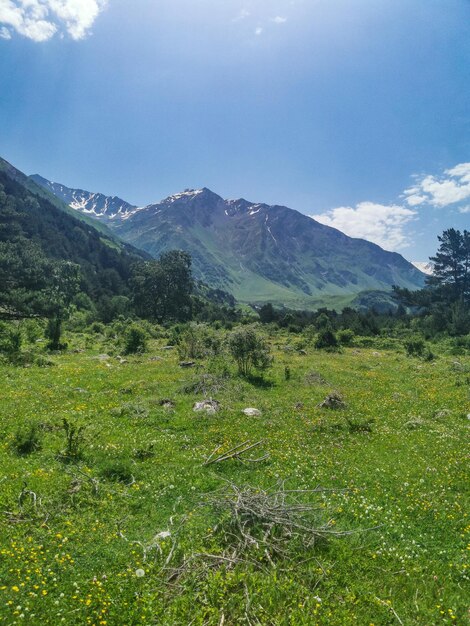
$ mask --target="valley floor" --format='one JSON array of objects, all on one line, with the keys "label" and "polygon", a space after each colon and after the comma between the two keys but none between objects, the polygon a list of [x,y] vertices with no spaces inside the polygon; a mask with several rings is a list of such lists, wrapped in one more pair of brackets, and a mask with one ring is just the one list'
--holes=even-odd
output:
[{"label": "valley floor", "polygon": [[[442,355],[434,362],[423,362],[393,350],[348,348],[337,354],[289,349],[296,337],[280,334],[270,337],[276,361],[264,380],[243,381],[219,362],[182,370],[175,350],[162,350],[166,340],[155,340],[147,354],[122,360],[105,353],[106,345],[86,347],[86,338],[76,338],[74,347],[85,351],[52,357],[55,366],[23,368],[0,366],[0,624],[128,626],[133,625],[357,625],[361,626],[467,624],[469,579],[467,560],[470,536],[468,451],[470,358]],[[204,503],[210,494],[231,484],[268,490],[279,489],[283,480],[285,489],[306,490],[321,486],[329,491],[302,494],[302,500],[318,506],[318,522],[338,531],[358,531],[344,536],[334,536],[308,550],[286,543],[285,558],[256,549],[241,563],[210,559],[229,549],[221,540],[220,527],[231,521]],[[203,466],[213,449],[220,447],[218,455],[245,441],[262,442],[251,457],[270,456],[257,464],[235,458]],[[22,456],[14,450],[15,434],[31,421],[39,424],[40,448]],[[68,442],[77,444],[75,463],[59,455],[66,445],[64,417],[70,427],[84,425]],[[192,404],[204,398],[204,391],[221,403],[216,414],[194,413]],[[347,406],[342,410],[319,408],[318,404],[332,391],[339,391]],[[242,409],[256,407],[262,416],[245,416]]]}]

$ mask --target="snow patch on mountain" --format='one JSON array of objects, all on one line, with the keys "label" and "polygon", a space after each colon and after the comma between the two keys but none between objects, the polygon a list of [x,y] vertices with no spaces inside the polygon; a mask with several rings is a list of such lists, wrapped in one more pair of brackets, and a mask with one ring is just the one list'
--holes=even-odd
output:
[{"label": "snow patch on mountain", "polygon": [[425,274],[429,275],[433,275],[434,271],[434,267],[432,263],[430,262],[413,261],[412,264],[418,269]]}]

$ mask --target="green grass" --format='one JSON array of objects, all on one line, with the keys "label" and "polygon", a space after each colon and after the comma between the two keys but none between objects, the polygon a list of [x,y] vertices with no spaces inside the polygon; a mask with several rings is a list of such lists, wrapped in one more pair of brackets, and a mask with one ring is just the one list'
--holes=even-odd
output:
[{"label": "green grass", "polygon": [[[215,625],[224,624],[313,625],[412,625],[467,624],[469,578],[466,561],[469,543],[468,496],[469,359],[443,356],[428,364],[393,351],[351,348],[338,355],[309,351],[306,357],[282,348],[293,339],[280,334],[271,338],[276,360],[265,384],[245,382],[232,374],[212,396],[221,402],[221,411],[213,416],[192,412],[192,405],[203,397],[182,392],[184,385],[203,372],[179,368],[176,351],[162,351],[163,341],[153,343],[150,352],[121,364],[112,356],[99,358],[100,353],[112,350],[105,344],[80,352],[54,356],[55,366],[46,368],[1,366],[0,443],[0,624]],[[190,554],[222,551],[214,513],[200,502],[227,482],[269,489],[283,479],[291,490],[320,486],[333,490],[311,499],[320,506],[319,516],[337,529],[359,531],[296,555],[293,560],[260,561],[261,568],[248,564],[192,570],[169,581],[163,567],[175,539],[176,546],[169,566],[178,567]],[[256,465],[234,460],[203,467],[204,461],[217,445],[224,451],[241,442],[261,440],[270,459]],[[62,419],[85,428],[81,454],[74,463],[59,456],[65,447]],[[38,423],[42,443],[29,454],[18,454],[14,446],[17,431]],[[316,407],[334,389],[342,394],[348,408],[337,412]],[[172,533],[143,560],[143,551],[162,530]],[[262,417],[247,417],[241,412],[246,406],[261,409]],[[371,421],[371,433],[350,427]],[[85,347],[86,339],[75,337],[73,348]],[[291,380],[283,378],[286,364],[291,368]],[[160,405],[164,398],[174,401],[173,408]]]}]

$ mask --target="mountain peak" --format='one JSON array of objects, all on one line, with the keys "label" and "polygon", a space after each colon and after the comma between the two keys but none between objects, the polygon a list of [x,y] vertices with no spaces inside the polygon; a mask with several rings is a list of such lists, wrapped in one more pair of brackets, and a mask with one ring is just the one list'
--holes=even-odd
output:
[{"label": "mountain peak", "polygon": [[206,187],[198,189],[194,189],[188,188],[183,191],[169,196],[162,202],[175,202],[181,200],[192,200],[196,198],[205,200],[212,199],[216,199],[218,200],[222,198],[216,194]]}]

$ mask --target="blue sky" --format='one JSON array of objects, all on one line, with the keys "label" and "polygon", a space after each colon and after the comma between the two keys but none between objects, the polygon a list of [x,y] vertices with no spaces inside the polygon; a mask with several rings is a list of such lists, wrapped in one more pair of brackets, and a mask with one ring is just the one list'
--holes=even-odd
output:
[{"label": "blue sky", "polygon": [[470,228],[470,1],[459,0],[0,0],[0,154],[27,173],[37,173],[67,185],[119,196],[135,204],[144,205],[186,188],[209,187],[224,197],[285,204],[355,236],[366,237],[413,260],[424,260],[437,249],[437,235],[446,227]]}]

